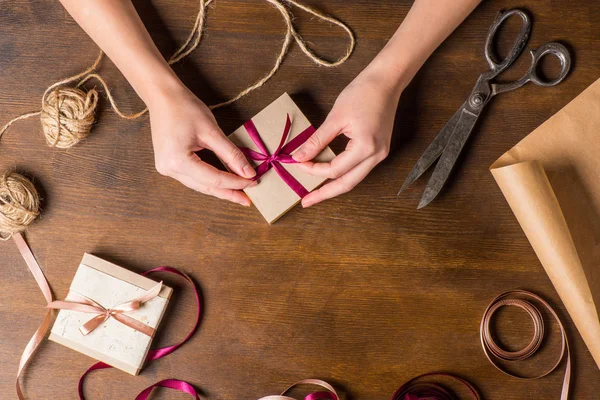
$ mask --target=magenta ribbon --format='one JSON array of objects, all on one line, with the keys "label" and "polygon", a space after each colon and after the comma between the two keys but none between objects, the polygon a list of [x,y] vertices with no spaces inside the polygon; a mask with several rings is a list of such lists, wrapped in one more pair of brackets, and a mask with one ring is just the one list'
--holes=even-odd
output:
[{"label": "magenta ribbon", "polygon": [[306,400],[339,400],[339,398],[334,394],[330,392],[320,391],[322,392],[314,392],[310,394],[309,394],[303,399]]},{"label": "magenta ribbon", "polygon": [[270,154],[252,120],[247,121],[244,126],[249,136],[261,152],[258,152],[248,148],[241,148],[242,152],[250,159],[263,162],[256,168],[257,175],[251,180],[257,180],[269,170],[273,168],[285,183],[301,198],[305,197],[309,193],[281,164],[289,164],[298,163],[292,158],[291,153],[303,144],[316,131],[312,125],[292,139],[286,144],[291,128],[291,121],[288,113],[285,126],[278,148],[271,154]]},{"label": "magenta ribbon", "polygon": [[[192,279],[184,273],[174,268],[166,266],[162,266],[142,273],[143,276],[157,272],[166,272],[174,274],[184,278],[193,288],[196,300],[197,310],[196,320],[194,326],[184,339],[177,344],[149,351],[146,362],[162,358],[172,353],[188,341],[198,328],[201,318],[201,300],[200,295]],[[155,387],[161,387],[173,389],[177,391],[189,394],[197,400],[200,400],[200,395],[190,383],[181,380],[173,379],[165,379],[150,386],[137,395],[136,400],[147,400]],[[109,364],[98,362],[85,371],[79,380],[78,391],[80,400],[86,400],[83,391],[83,383],[85,378],[91,371],[112,368]]]},{"label": "magenta ribbon", "polygon": [[475,400],[480,400],[480,396],[474,386],[466,380],[448,373],[435,372],[424,374],[413,378],[398,388],[392,397],[392,400],[458,400],[454,393],[441,384],[433,381],[423,382],[423,378],[441,377],[450,379],[460,383],[469,390],[470,393]]}]

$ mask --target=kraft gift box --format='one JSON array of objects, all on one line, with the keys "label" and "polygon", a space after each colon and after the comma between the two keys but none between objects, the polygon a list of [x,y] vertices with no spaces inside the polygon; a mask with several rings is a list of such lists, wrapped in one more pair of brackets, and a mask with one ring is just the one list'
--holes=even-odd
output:
[{"label": "kraft gift box", "polygon": [[[95,316],[94,314],[68,310],[60,310],[51,331],[49,339],[136,376],[141,369],[151,344],[154,335],[149,336],[125,325],[111,317],[87,335],[81,334],[80,327]],[[71,284],[69,294],[65,300],[69,301],[73,292],[90,299],[108,309],[127,302],[141,295],[156,285],[157,282],[89,254],[85,254]],[[163,316],[172,292],[171,288],[163,285],[158,295],[145,303],[137,310],[125,313],[129,316],[155,329],[157,328]]]},{"label": "kraft gift box", "polygon": [[[299,135],[312,125],[293,101],[289,94],[285,93],[251,119],[270,155],[276,150],[280,143],[286,124],[287,115],[290,119],[291,126],[287,143]],[[244,190],[252,202],[270,225],[300,202],[301,198],[292,188],[285,183],[275,170],[272,168],[259,178],[257,185]],[[309,193],[325,182],[326,178],[311,175],[302,171],[294,164],[280,163]],[[240,148],[245,147],[255,151],[260,151],[249,135],[245,127],[241,126],[228,137]],[[314,160],[320,162],[329,162],[336,156],[328,146]],[[249,160],[255,167],[262,163]]]}]

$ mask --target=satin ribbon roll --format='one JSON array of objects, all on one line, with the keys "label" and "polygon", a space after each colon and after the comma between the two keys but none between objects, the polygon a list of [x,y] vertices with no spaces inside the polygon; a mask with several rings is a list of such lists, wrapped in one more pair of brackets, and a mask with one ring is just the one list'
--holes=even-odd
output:
[{"label": "satin ribbon roll", "polygon": [[459,377],[446,373],[433,372],[421,375],[413,378],[398,388],[394,394],[391,400],[459,400],[459,398],[449,389],[440,383],[431,381],[424,381],[425,378],[430,378],[434,377],[441,378],[447,378],[460,383],[467,388],[475,400],[480,400],[480,396],[474,386],[467,381]]},{"label": "satin ribbon roll", "polygon": [[[560,400],[568,400],[571,371],[571,361],[568,341],[564,327],[557,314],[551,306],[538,295],[524,290],[512,290],[499,295],[490,303],[484,312],[480,327],[480,340],[485,355],[495,368],[507,375],[520,379],[529,380],[538,379],[546,376],[555,370],[566,356],[567,361]],[[529,300],[533,300],[541,304],[552,316],[559,326],[561,333],[561,352],[556,362],[550,369],[536,376],[526,376],[518,375],[508,371],[498,364],[497,360],[512,361],[522,361],[528,359],[536,353],[545,338],[543,317],[539,309]],[[513,306],[523,309],[531,317],[534,328],[534,334],[529,344],[519,351],[508,351],[504,349],[495,341],[490,328],[492,318],[496,311],[505,306]]]},{"label": "satin ribbon roll", "polygon": [[304,400],[340,400],[339,396],[335,390],[331,385],[324,381],[316,379],[305,379],[291,385],[280,394],[282,395],[272,395],[260,398],[259,400],[298,400],[296,399],[285,395],[294,388],[300,385],[310,385],[319,386],[327,391],[319,391],[311,393],[304,397]]}]

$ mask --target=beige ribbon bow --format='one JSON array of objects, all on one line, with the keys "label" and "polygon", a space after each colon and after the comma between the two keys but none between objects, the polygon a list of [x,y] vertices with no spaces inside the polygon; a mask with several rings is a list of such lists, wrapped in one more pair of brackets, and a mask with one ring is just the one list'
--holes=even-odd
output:
[{"label": "beige ribbon bow", "polygon": [[83,312],[97,315],[82,325],[79,329],[82,334],[86,335],[92,332],[111,317],[123,324],[131,328],[148,336],[152,337],[155,331],[153,327],[147,325],[125,314],[125,313],[137,310],[145,303],[155,297],[160,293],[162,286],[162,282],[159,283],[143,294],[129,301],[108,309],[89,298],[74,292],[69,293],[69,301],[53,301],[48,304],[46,308],[55,309],[59,309]]}]

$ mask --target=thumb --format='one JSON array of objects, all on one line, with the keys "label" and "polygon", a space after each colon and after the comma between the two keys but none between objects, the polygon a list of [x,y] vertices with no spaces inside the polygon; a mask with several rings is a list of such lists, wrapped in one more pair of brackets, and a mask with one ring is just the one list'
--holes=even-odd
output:
[{"label": "thumb", "polygon": [[298,162],[303,162],[311,160],[317,156],[341,131],[341,127],[334,118],[330,114],[325,121],[301,147],[291,155]]},{"label": "thumb", "polygon": [[220,132],[210,137],[210,142],[206,143],[206,147],[211,150],[225,163],[229,170],[242,177],[249,179],[254,177],[256,173],[241,150],[235,145],[221,132]]}]

